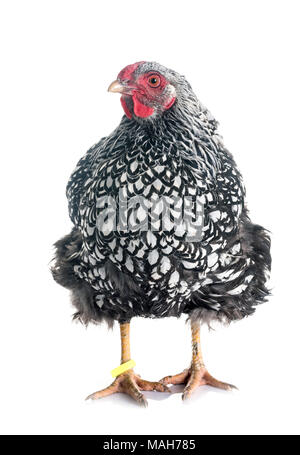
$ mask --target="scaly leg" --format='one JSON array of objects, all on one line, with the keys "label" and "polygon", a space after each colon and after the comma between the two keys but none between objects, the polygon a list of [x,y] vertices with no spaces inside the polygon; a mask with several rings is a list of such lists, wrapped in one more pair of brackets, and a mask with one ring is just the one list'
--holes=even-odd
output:
[{"label": "scaly leg", "polygon": [[176,375],[163,377],[160,382],[165,385],[170,384],[184,384],[186,385],[183,392],[182,399],[184,400],[190,397],[193,392],[198,386],[205,385],[209,385],[226,390],[230,390],[237,387],[230,384],[219,381],[209,374],[204,364],[203,359],[200,342],[200,326],[199,322],[194,322],[191,324],[192,338],[192,360],[191,367]]},{"label": "scaly leg", "polygon": [[[130,369],[118,376],[111,385],[104,389],[94,393],[88,396],[87,399],[93,399],[93,400],[105,397],[114,393],[122,392],[129,395],[142,406],[147,406],[147,402],[141,391],[149,391],[170,392],[169,388],[165,385],[159,382],[152,382],[141,379],[140,376],[134,373],[133,369]],[[131,359],[130,352],[130,323],[120,324],[121,346],[121,365]]]}]

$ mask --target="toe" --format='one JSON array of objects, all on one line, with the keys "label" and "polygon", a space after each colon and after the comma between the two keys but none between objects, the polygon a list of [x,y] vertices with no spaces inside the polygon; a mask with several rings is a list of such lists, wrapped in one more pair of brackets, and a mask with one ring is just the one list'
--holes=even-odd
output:
[{"label": "toe", "polygon": [[116,384],[111,384],[110,386],[104,389],[91,394],[87,397],[86,396],[86,400],[90,400],[88,399],[94,400],[102,398],[110,395],[116,392],[117,391],[115,385]]},{"label": "toe", "polygon": [[167,384],[171,384],[176,385],[186,383],[186,381],[189,375],[190,375],[190,371],[191,370],[187,369],[183,371],[183,372],[176,375],[172,375],[166,376],[159,381],[161,383],[165,385]]},{"label": "toe", "polygon": [[167,387],[168,386],[164,384],[159,382],[155,382],[153,383],[152,384],[152,390],[158,391],[161,392],[171,393],[171,390]]},{"label": "toe", "polygon": [[182,399],[185,400],[190,397],[193,392],[201,385],[205,384],[205,382],[203,379],[201,371],[196,372],[192,370],[192,372],[187,383],[182,395]]},{"label": "toe", "polygon": [[148,403],[146,399],[143,394],[142,394],[138,388],[134,388],[136,389],[129,389],[127,390],[127,394],[131,396],[139,405],[143,407],[147,407],[148,405]]},{"label": "toe", "polygon": [[144,396],[141,392],[138,386],[137,382],[138,378],[134,378],[129,376],[126,376],[120,386],[120,390],[125,393],[126,393],[132,397],[137,403],[144,407],[148,405],[147,401]]},{"label": "toe", "polygon": [[155,385],[154,390],[167,393],[172,393],[172,392],[169,387],[166,387],[168,386],[164,384],[159,382],[156,382]]},{"label": "toe", "polygon": [[148,381],[138,378],[136,378],[136,381],[141,390],[146,391],[151,391],[168,392],[170,393],[171,392],[169,388],[164,384],[160,382],[154,382]]},{"label": "toe", "polygon": [[234,389],[238,390],[237,387],[231,384],[220,381],[216,379],[207,372],[206,372],[204,376],[205,381],[207,385],[225,390],[234,390]]}]

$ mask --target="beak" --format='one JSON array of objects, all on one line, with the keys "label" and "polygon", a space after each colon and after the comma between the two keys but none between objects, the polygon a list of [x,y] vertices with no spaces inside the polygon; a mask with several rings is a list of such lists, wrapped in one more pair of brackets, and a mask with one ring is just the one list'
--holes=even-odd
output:
[{"label": "beak", "polygon": [[115,80],[110,84],[108,88],[108,92],[118,93],[125,94],[131,94],[131,88],[121,83],[117,80]]}]

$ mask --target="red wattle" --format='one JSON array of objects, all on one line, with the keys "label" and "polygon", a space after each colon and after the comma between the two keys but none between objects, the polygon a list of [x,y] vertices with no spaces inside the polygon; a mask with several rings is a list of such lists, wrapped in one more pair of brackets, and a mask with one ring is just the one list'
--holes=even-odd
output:
[{"label": "red wattle", "polygon": [[134,107],[134,111],[135,115],[142,118],[146,118],[153,114],[154,110],[154,109],[150,107],[145,105],[139,101],[136,94],[134,94],[133,97]]},{"label": "red wattle", "polygon": [[121,104],[126,115],[130,120],[132,117],[132,115],[128,107],[124,96],[123,96],[120,98]]}]

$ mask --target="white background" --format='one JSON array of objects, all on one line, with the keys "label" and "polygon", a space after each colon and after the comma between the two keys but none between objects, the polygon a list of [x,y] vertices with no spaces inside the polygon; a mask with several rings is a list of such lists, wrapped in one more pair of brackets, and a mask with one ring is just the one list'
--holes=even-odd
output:
[{"label": "white background", "polygon": [[[1,69],[0,98],[1,120],[1,389],[1,433],[22,434],[281,434],[299,433],[299,238],[299,1],[179,1],[175,0],[103,1],[17,1],[1,1],[0,14]],[[65,195],[66,182],[77,161],[91,145],[113,130],[120,120],[122,112],[118,96],[107,93],[107,87],[125,65],[141,60],[155,60],[186,75],[200,99],[220,121],[220,131],[244,175],[252,218],[272,231],[273,272],[272,277],[273,297],[251,317],[228,327],[216,327],[216,331],[203,330],[202,342],[206,363],[212,375],[239,386],[239,392],[229,393],[205,387],[198,390],[188,404],[182,404],[179,393],[168,396],[148,392],[149,409],[140,409],[127,397],[118,395],[96,402],[84,402],[85,396],[110,383],[110,370],[119,364],[119,327],[109,332],[105,326],[85,328],[72,322],[68,291],[55,284],[49,272],[49,262],[53,253],[51,244],[71,230]],[[155,380],[188,367],[190,359],[190,332],[184,320],[137,320],[132,321],[132,356],[137,364],[136,370],[146,379]]]}]

